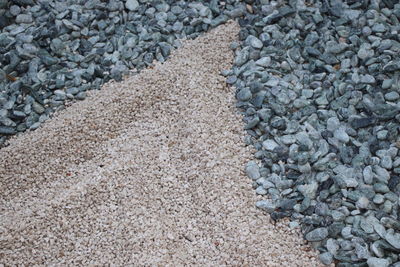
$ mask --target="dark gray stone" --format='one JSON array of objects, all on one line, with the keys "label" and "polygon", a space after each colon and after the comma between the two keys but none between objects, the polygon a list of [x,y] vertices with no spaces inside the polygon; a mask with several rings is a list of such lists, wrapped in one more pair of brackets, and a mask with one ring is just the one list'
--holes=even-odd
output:
[{"label": "dark gray stone", "polygon": [[5,135],[12,135],[16,133],[16,129],[14,127],[6,126],[0,126],[0,134]]}]

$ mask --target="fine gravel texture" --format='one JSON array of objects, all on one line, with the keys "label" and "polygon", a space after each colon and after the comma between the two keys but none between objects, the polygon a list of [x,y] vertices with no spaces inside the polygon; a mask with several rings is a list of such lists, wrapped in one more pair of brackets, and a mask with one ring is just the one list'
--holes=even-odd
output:
[{"label": "fine gravel texture", "polygon": [[102,265],[107,263],[115,265],[172,266],[192,265],[207,266],[254,266],[258,264],[265,266],[319,266],[316,254],[300,236],[298,230],[289,230],[285,220],[273,224],[269,217],[253,205],[258,200],[242,168],[253,153],[242,141],[244,131],[239,123],[240,117],[235,108],[234,89],[226,86],[224,77],[218,75],[222,70],[230,68],[234,57],[228,45],[237,38],[239,26],[230,22],[193,41],[186,41],[181,49],[173,52],[170,60],[165,63],[158,63],[136,75],[128,77],[122,83],[110,82],[100,91],[92,91],[88,99],[73,104],[42,125],[38,130],[13,137],[8,146],[0,150],[0,213],[0,263],[7,265]]}]

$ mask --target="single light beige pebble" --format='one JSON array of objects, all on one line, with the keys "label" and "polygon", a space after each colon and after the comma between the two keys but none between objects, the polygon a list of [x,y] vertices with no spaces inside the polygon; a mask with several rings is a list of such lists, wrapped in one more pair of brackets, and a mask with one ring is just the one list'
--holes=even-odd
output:
[{"label": "single light beige pebble", "polygon": [[236,39],[239,29],[235,23],[230,22],[193,41],[185,41],[183,47],[177,50],[165,64],[155,63],[154,67],[128,77],[122,83],[108,82],[101,91],[91,92],[89,99],[73,104],[33,132],[28,132],[12,139],[7,147],[0,150],[0,263],[6,265],[20,265],[97,266],[106,265],[129,266],[319,266],[315,251],[305,244],[298,231],[288,229],[286,220],[273,225],[268,216],[255,208],[256,197],[249,180],[244,174],[244,166],[252,156],[252,151],[244,146],[241,118],[235,108],[234,89],[226,86],[224,77],[218,75],[222,70],[230,68],[234,57],[228,45]]}]

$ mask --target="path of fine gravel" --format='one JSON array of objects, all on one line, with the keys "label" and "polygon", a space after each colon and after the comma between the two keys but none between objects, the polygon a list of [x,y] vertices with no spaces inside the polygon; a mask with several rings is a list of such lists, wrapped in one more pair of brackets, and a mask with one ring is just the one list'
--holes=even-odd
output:
[{"label": "path of fine gravel", "polygon": [[39,129],[12,139],[9,146],[0,150],[0,263],[7,265],[16,264],[41,264],[80,265],[112,263],[118,265],[128,264],[162,266],[196,265],[205,266],[229,265],[296,266],[318,266],[315,252],[308,247],[297,232],[291,232],[283,221],[273,225],[267,216],[254,208],[256,196],[243,172],[244,165],[251,158],[251,151],[245,148],[241,139],[244,133],[234,106],[234,89],[225,87],[225,78],[219,75],[221,70],[230,68],[233,56],[228,44],[235,39],[239,29],[235,23],[229,23],[194,41],[185,42],[183,48],[176,50],[169,61],[127,78],[121,83],[108,83],[101,91],[93,92],[89,99],[74,104],[47,122]]}]

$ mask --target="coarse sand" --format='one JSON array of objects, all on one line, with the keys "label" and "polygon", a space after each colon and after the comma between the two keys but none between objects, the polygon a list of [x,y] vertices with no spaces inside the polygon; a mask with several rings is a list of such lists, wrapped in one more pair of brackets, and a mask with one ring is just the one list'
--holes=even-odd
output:
[{"label": "coarse sand", "polygon": [[101,91],[93,92],[87,100],[75,103],[59,113],[37,130],[11,139],[9,146],[0,150],[0,265],[23,265],[96,266],[100,265],[143,266],[319,266],[315,251],[304,242],[298,231],[289,230],[285,221],[274,225],[266,214],[254,207],[257,197],[243,171],[245,163],[252,157],[252,150],[244,146],[241,118],[235,108],[234,89],[226,86],[224,77],[219,75],[221,70],[230,68],[233,58],[229,45],[237,36],[239,29],[236,23],[230,22],[193,41],[185,41],[183,47],[175,51],[165,64],[158,63],[136,75],[129,76],[121,83],[109,82]]}]

